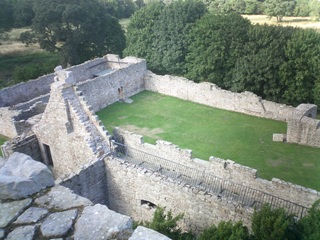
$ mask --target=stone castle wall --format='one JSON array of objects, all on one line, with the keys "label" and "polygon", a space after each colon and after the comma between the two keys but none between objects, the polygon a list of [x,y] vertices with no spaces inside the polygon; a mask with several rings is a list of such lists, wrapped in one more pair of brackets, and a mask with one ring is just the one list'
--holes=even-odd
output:
[{"label": "stone castle wall", "polygon": [[172,210],[173,214],[176,215],[180,213],[184,213],[184,220],[180,223],[183,228],[187,229],[191,229],[195,232],[199,232],[205,228],[218,223],[223,220],[226,221],[237,221],[241,220],[244,224],[249,225],[253,209],[243,208],[240,204],[222,199],[217,196],[199,190],[154,172],[146,170],[146,169],[111,158],[106,158],[107,179],[108,207],[117,212],[131,216],[135,220],[151,220],[154,212],[154,205],[164,207],[168,210]]},{"label": "stone castle wall", "polygon": [[73,190],[73,192],[80,196],[88,198],[91,201],[96,204],[100,203],[101,204],[107,205],[107,197],[108,193],[106,189],[107,184],[106,181],[106,176],[105,163],[102,158],[92,163],[83,165],[81,170],[77,172],[70,173],[66,179],[60,179],[55,182],[63,186]]},{"label": "stone castle wall", "polygon": [[2,89],[0,91],[0,108],[5,107],[17,105],[17,104],[29,101],[42,95],[48,94],[50,91],[50,84],[53,83],[54,75],[55,74],[49,74],[27,82],[20,83],[16,85]]},{"label": "stone castle wall", "polygon": [[320,192],[287,182],[274,178],[270,181],[258,177],[257,170],[252,168],[235,163],[234,161],[221,159],[214,157],[210,157],[209,161],[205,161],[200,159],[192,158],[192,151],[187,149],[181,149],[177,146],[171,143],[163,141],[157,141],[156,145],[145,143],[144,144],[142,136],[117,128],[116,127],[114,134],[116,136],[122,136],[125,145],[134,149],[138,149],[149,154],[155,155],[192,168],[233,182],[239,184],[241,184],[266,193],[303,206],[308,208],[311,207],[314,202],[320,198]]},{"label": "stone castle wall", "polygon": [[[146,72],[146,64],[145,60],[141,60],[136,58],[129,57],[122,60],[128,64],[121,69],[114,69],[105,75],[88,80],[81,83],[77,85],[77,89],[81,91],[85,97],[88,104],[92,107],[94,111],[98,111],[111,104],[119,100],[119,94],[118,89],[122,86],[124,90],[125,97],[129,97],[133,95],[138,93],[144,89],[144,83],[143,78]],[[116,63],[112,64],[116,66]]]},{"label": "stone castle wall", "polygon": [[223,109],[247,114],[260,117],[284,121],[289,119],[294,109],[293,107],[264,100],[260,97],[250,92],[236,93],[221,89],[214,84],[206,82],[200,83],[196,83],[184,78],[166,75],[164,76],[159,76],[150,72],[145,78],[145,89],[186,100],[202,104],[209,106]]},{"label": "stone castle wall", "polygon": [[320,120],[316,119],[317,111],[317,106],[312,104],[300,104],[294,111],[291,118],[289,119],[287,129],[287,141],[292,143],[296,143],[316,147],[320,147]]}]

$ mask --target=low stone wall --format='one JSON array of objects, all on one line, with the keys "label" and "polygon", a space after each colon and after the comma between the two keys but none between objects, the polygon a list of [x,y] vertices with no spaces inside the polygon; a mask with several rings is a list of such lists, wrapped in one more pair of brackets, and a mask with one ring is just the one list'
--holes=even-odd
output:
[{"label": "low stone wall", "polygon": [[141,60],[136,58],[126,58],[122,61],[130,61],[133,63],[128,63],[128,65],[120,70],[114,69],[107,74],[93,79],[88,80],[77,85],[77,89],[81,91],[86,99],[89,105],[92,106],[94,111],[98,111],[111,104],[119,100],[120,96],[118,90],[122,85],[124,92],[126,98],[131,96],[143,90],[144,90],[144,86],[143,77],[146,72],[146,64],[145,60]]},{"label": "low stone wall", "polygon": [[270,181],[263,179],[257,177],[257,170],[252,168],[235,163],[234,161],[221,159],[214,157],[210,157],[209,161],[205,161],[200,159],[192,158],[192,151],[187,149],[181,149],[177,146],[171,143],[163,141],[157,141],[156,145],[144,143],[142,136],[117,128],[115,128],[114,134],[118,140],[120,135],[124,142],[124,144],[132,148],[141,150],[141,151],[167,159],[192,168],[205,173],[209,173],[215,176],[249,187],[283,199],[303,206],[309,208],[311,207],[314,202],[320,198],[320,192],[274,178]]},{"label": "low stone wall", "polygon": [[291,117],[288,122],[287,131],[287,141],[292,143],[296,143],[316,147],[320,147],[320,119],[315,119],[317,114],[317,106],[313,104],[300,104],[294,111]]},{"label": "low stone wall", "polygon": [[294,109],[293,107],[264,100],[260,97],[250,92],[236,93],[221,89],[214,84],[206,82],[200,83],[196,83],[184,78],[166,75],[165,76],[161,76],[148,72],[145,78],[145,89],[186,100],[222,109],[243,113],[260,117],[284,121],[289,119]]},{"label": "low stone wall", "polygon": [[16,117],[19,113],[19,111],[15,110],[11,110],[11,109],[7,107],[2,107],[4,108],[0,108],[0,134],[9,138],[13,138],[17,136],[18,136],[15,125],[14,121],[14,117]]}]

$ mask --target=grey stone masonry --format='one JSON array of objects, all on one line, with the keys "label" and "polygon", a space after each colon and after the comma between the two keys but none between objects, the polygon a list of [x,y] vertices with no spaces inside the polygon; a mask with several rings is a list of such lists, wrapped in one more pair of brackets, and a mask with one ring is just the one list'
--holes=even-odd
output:
[{"label": "grey stone masonry", "polygon": [[[132,219],[129,217],[110,210],[104,205],[93,205],[91,201],[75,194],[67,188],[57,185],[50,189],[44,190],[25,199],[16,201],[0,200],[0,240],[4,239],[17,240],[56,239],[120,239],[126,240],[131,239],[142,239],[167,240],[167,238],[160,234],[149,229],[139,228],[133,234],[132,225]],[[135,238],[130,239],[131,235]]]}]

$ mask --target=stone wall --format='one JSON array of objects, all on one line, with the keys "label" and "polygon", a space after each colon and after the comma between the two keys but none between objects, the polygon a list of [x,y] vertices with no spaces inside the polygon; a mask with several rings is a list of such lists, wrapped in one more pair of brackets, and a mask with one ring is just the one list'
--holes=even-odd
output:
[{"label": "stone wall", "polygon": [[9,138],[13,138],[17,136],[18,136],[15,125],[14,118],[15,117],[19,114],[19,111],[10,109],[9,107],[2,107],[4,108],[0,108],[0,134]]},{"label": "stone wall", "polygon": [[76,92],[73,84],[75,80],[70,72],[63,70],[57,73],[61,78],[65,75],[66,79],[60,79],[52,84],[52,88],[49,101],[40,121],[34,125],[33,130],[38,138],[41,150],[42,158],[48,165],[52,165],[56,177],[62,177],[80,169],[82,165],[93,161],[109,151],[109,144],[107,141],[107,133],[99,123],[97,118],[93,114],[87,107],[81,96],[81,92]]},{"label": "stone wall", "polygon": [[116,127],[114,134],[116,137],[120,135],[124,142],[124,144],[132,148],[141,150],[141,151],[167,159],[192,168],[227,180],[239,184],[255,189],[280,198],[303,206],[309,208],[314,202],[320,198],[320,193],[314,190],[297,185],[274,178],[270,181],[257,177],[257,170],[252,168],[235,163],[234,161],[221,159],[214,157],[210,157],[209,161],[205,161],[200,159],[192,158],[192,151],[187,149],[181,149],[177,146],[171,143],[163,141],[157,141],[156,145],[144,143],[142,136],[117,128]]},{"label": "stone wall", "polygon": [[57,180],[56,183],[61,183],[59,184],[70,189],[75,193],[90,200],[95,204],[99,203],[102,204],[107,205],[107,196],[106,185],[107,187],[106,179],[105,164],[103,160],[98,160],[90,164],[85,164],[80,171],[70,174],[67,179],[61,180]]},{"label": "stone wall", "polygon": [[145,79],[145,89],[186,100],[214,107],[232,111],[239,112],[260,117],[284,121],[289,119],[294,109],[293,107],[264,100],[260,97],[250,92],[236,93],[221,89],[214,84],[206,82],[200,83],[196,83],[184,78],[166,75],[164,76],[160,76],[149,72]]},{"label": "stone wall", "polygon": [[108,207],[113,210],[130,216],[135,220],[151,220],[156,206],[166,207],[167,210],[171,209],[174,215],[184,213],[184,220],[180,223],[182,228],[191,229],[196,233],[213,224],[217,224],[221,221],[235,221],[242,220],[244,224],[249,225],[253,209],[244,208],[239,204],[219,198],[219,197],[197,189],[159,174],[134,165],[119,161],[118,159],[107,158],[106,160],[108,201]]},{"label": "stone wall", "polygon": [[292,143],[296,143],[316,147],[320,147],[320,120],[316,119],[317,113],[317,106],[313,104],[300,104],[293,112],[291,117],[288,122],[287,129],[287,141]]},{"label": "stone wall", "polygon": [[35,135],[31,135],[24,138],[19,137],[6,142],[5,144],[0,147],[2,147],[3,157],[8,158],[15,152],[23,153],[30,156],[34,160],[42,162],[42,158],[40,152],[39,144],[37,139]]},{"label": "stone wall", "polygon": [[143,76],[145,75],[146,71],[146,61],[137,58],[127,57],[122,60],[123,62],[127,62],[127,65],[120,69],[114,69],[105,75],[88,80],[76,85],[78,90],[82,91],[88,103],[92,107],[94,111],[98,111],[111,104],[119,100],[119,94],[118,89],[122,86],[124,90],[126,98],[131,96],[143,90],[144,88]]},{"label": "stone wall", "polygon": [[26,102],[42,95],[48,94],[50,91],[50,84],[53,82],[54,74],[50,74],[41,77],[37,79],[28,81],[29,82],[24,82],[13,86],[5,88],[0,90],[0,108],[4,107],[13,106],[23,102]]}]

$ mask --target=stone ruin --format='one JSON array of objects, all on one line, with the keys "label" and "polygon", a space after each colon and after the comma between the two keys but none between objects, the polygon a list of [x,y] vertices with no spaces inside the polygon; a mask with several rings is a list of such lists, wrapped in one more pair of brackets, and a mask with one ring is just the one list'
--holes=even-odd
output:
[{"label": "stone ruin", "polygon": [[[316,108],[312,105],[301,105],[296,108],[264,100],[250,92],[234,93],[221,89],[210,83],[195,83],[183,78],[171,76],[158,76],[147,70],[145,60],[132,57],[121,59],[115,55],[107,55],[102,58],[95,59],[67,69],[56,68],[55,73],[11,87],[0,90],[0,133],[12,139],[1,147],[4,156],[7,160],[14,152],[21,152],[29,155],[34,159],[47,165],[53,172],[55,183],[73,190],[76,194],[89,199],[94,204],[103,204],[112,210],[132,217],[136,220],[150,220],[156,206],[163,206],[173,210],[174,214],[185,213],[185,218],[180,226],[198,232],[204,228],[222,220],[241,220],[248,225],[254,209],[264,201],[273,203],[275,207],[288,206],[292,211],[300,216],[304,215],[313,202],[320,198],[319,192],[276,179],[269,181],[257,177],[257,171],[229,160],[225,160],[212,157],[207,161],[192,158],[192,151],[179,148],[173,144],[162,141],[154,145],[144,143],[142,137],[117,129],[113,136],[107,131],[95,113],[113,103],[145,90],[153,91],[191,101],[209,106],[281,121],[288,122],[287,134],[276,135],[275,140],[286,138],[288,142],[295,142],[319,147],[318,120],[310,119],[316,115]],[[129,150],[130,157],[117,155],[118,148],[112,140],[118,132],[128,148],[140,150],[149,155],[138,155]],[[205,187],[203,181],[198,181],[198,175],[183,175],[186,168],[199,172],[211,179]],[[241,189],[252,189],[260,194],[258,198],[252,198],[253,194],[241,195]],[[165,159],[158,159],[157,163],[147,162],[152,154]],[[181,164],[173,177],[170,165],[174,164]],[[207,185],[219,181],[219,187]],[[118,94],[122,87],[125,94]],[[164,169],[164,163],[170,164]]]},{"label": "stone ruin", "polygon": [[21,239],[25,240],[42,239],[54,239],[52,238],[82,240],[93,239],[109,239],[132,240],[154,239],[157,240],[170,240],[167,237],[153,230],[140,226],[135,230],[132,229],[133,220],[129,217],[112,211],[107,206],[99,204],[93,204],[90,200],[75,194],[69,189],[60,185],[55,185],[52,173],[46,165],[33,160],[27,155],[15,152],[0,169],[0,239]]}]

